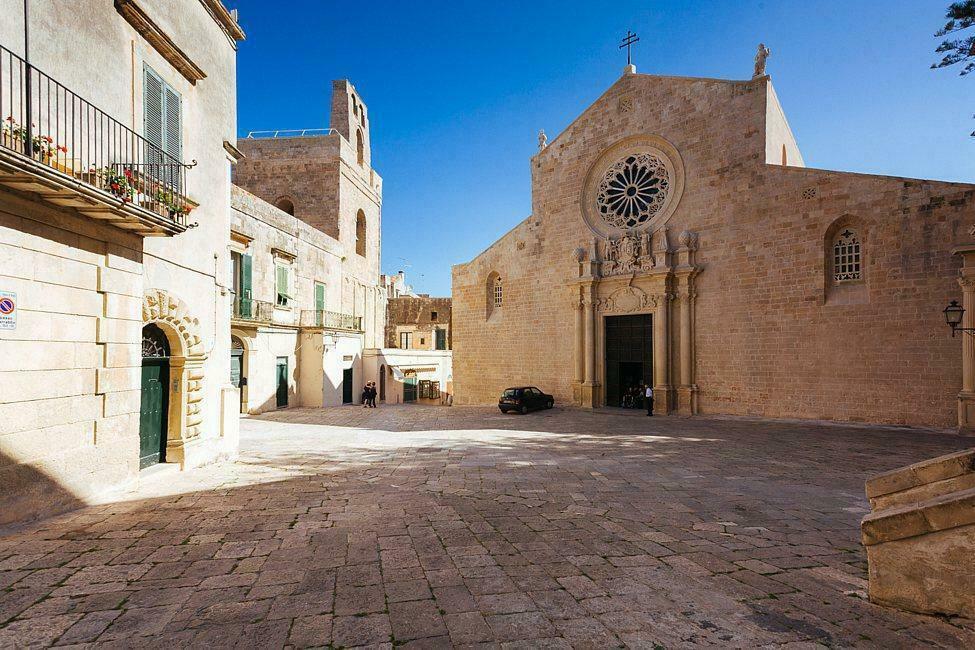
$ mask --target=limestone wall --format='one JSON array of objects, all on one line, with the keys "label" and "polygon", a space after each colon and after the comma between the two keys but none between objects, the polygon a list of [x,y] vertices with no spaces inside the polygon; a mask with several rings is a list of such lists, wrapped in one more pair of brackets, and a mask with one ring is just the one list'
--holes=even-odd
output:
[{"label": "limestone wall", "polygon": [[[951,297],[958,297],[957,273],[960,263],[949,254],[952,246],[967,239],[975,193],[974,186],[765,165],[770,83],[765,79],[746,82],[626,75],[532,160],[533,214],[471,262],[453,268],[453,314],[456,400],[460,403],[492,403],[505,385],[534,383],[563,403],[573,403],[575,303],[571,282],[579,273],[574,250],[590,248],[593,236],[582,217],[580,203],[584,180],[599,154],[629,135],[652,134],[668,140],[678,151],[687,175],[684,192],[671,219],[654,236],[675,251],[682,230],[698,233],[694,350],[700,412],[846,420],[937,426],[954,425],[960,370],[960,339],[951,339],[940,312]],[[864,281],[856,287],[833,288],[827,280],[827,238],[845,224],[854,224],[864,237]],[[672,387],[679,383],[680,336],[678,319],[681,297],[671,288],[666,377]],[[490,310],[486,282],[493,272],[504,281],[504,307]]]},{"label": "limestone wall", "polygon": [[[147,66],[180,94],[182,160],[197,163],[186,172],[187,196],[199,205],[188,218],[196,227],[174,238],[143,239],[70,211],[49,209],[33,195],[0,191],[2,272],[17,289],[22,317],[16,331],[0,332],[0,343],[7,348],[8,364],[0,369],[0,406],[11,419],[0,428],[0,471],[5,473],[0,519],[9,520],[46,514],[135,477],[138,471],[141,362],[140,345],[146,295],[155,297],[155,312],[169,315],[170,304],[191,327],[193,358],[176,376],[179,399],[170,413],[171,434],[180,433],[184,440],[168,459],[189,466],[236,453],[236,438],[223,436],[226,420],[223,411],[229,380],[229,351],[226,232],[229,228],[230,161],[223,142],[236,140],[235,43],[202,3],[191,3],[176,13],[165,0],[146,0],[138,5],[206,76],[194,84],[157,50],[108,1],[80,0],[67,9],[60,3],[31,3],[31,60],[34,65],[135,132],[143,133],[143,75]],[[0,0],[0,44],[23,55],[23,2]]]},{"label": "limestone wall", "polygon": [[0,330],[0,486],[0,525],[77,505],[93,495],[134,477],[138,471],[142,300],[142,258],[140,238],[65,211],[46,208],[20,195],[0,191],[0,289],[17,293],[18,315],[15,330]]},{"label": "limestone wall", "polygon": [[387,304],[387,319],[385,348],[400,348],[400,332],[409,332],[413,334],[413,349],[436,350],[436,330],[444,330],[446,349],[450,348],[451,299],[425,296],[402,296],[397,298],[389,298]]}]

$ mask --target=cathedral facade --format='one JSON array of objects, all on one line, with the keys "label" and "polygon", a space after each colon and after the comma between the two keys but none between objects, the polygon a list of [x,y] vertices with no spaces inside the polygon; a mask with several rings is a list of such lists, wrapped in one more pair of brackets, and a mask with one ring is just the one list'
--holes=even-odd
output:
[{"label": "cathedral facade", "polygon": [[540,137],[540,150],[532,159],[532,215],[468,263],[453,268],[453,322],[455,403],[493,404],[506,386],[530,384],[555,395],[557,403],[594,408],[620,405],[624,392],[652,385],[659,412],[682,414],[725,414],[837,420],[946,427],[970,421],[970,402],[961,389],[962,341],[950,335],[941,312],[949,300],[962,297],[958,279],[962,261],[951,251],[971,239],[975,186],[807,168],[767,74],[743,81],[639,75],[632,67],[551,143]]}]

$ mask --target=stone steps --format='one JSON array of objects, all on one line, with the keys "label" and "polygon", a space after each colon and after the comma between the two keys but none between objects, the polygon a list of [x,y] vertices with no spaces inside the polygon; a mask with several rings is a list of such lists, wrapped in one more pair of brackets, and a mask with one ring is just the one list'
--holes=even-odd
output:
[{"label": "stone steps", "polygon": [[879,475],[867,481],[866,492],[873,511],[861,523],[862,542],[866,546],[869,568],[869,596],[872,601],[918,612],[959,615],[975,619],[975,448],[925,461]]}]

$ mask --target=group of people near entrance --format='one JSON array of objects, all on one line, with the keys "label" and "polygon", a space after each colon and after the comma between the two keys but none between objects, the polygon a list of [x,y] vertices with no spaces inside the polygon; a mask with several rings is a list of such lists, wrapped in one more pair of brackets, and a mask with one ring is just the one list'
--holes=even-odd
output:
[{"label": "group of people near entrance", "polygon": [[377,408],[376,399],[378,393],[375,382],[368,382],[364,387],[362,393],[361,400],[364,408]]},{"label": "group of people near entrance", "polygon": [[621,406],[624,408],[640,408],[641,404],[646,407],[648,416],[653,416],[653,388],[649,385],[641,384],[638,386],[632,386],[624,390],[622,395]]}]

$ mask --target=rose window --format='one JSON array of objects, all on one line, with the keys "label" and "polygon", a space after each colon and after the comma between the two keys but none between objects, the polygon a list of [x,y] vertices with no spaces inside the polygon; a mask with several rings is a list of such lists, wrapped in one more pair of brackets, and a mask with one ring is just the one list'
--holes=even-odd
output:
[{"label": "rose window", "polygon": [[670,184],[670,173],[662,159],[650,153],[641,153],[627,156],[610,167],[597,187],[596,204],[599,215],[607,224],[620,229],[627,229],[636,227],[646,223],[660,211],[666,201]]}]

